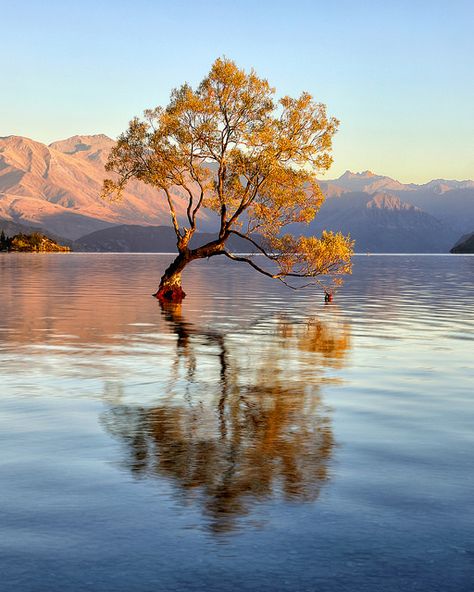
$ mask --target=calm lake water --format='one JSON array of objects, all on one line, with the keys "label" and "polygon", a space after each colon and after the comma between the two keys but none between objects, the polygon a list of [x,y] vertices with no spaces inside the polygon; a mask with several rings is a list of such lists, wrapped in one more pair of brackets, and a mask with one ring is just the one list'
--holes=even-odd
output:
[{"label": "calm lake water", "polygon": [[5,592],[187,592],[414,591],[471,592],[474,588],[474,371],[474,256],[356,256],[353,274],[331,304],[325,305],[319,291],[292,291],[242,266],[218,260],[193,264],[183,277],[188,296],[182,306],[163,310],[151,295],[170,257],[162,255],[0,254],[1,307],[0,312],[0,503],[0,585]]}]

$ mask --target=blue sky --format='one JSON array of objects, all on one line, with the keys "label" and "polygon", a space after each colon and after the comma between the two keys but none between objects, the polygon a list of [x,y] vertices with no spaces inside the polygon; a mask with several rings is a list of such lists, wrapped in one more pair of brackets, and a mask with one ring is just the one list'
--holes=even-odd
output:
[{"label": "blue sky", "polygon": [[367,1],[244,0],[222,1],[83,0],[79,2],[48,0],[0,1],[3,54],[0,100],[0,135],[19,134],[47,143],[76,134],[105,133],[114,137],[124,130],[130,118],[155,105],[166,104],[170,90],[185,81],[195,84],[204,77],[216,57],[225,55],[247,69],[252,67],[282,94],[295,95],[306,89],[342,122],[334,144],[335,162],[327,177],[336,177],[347,169],[358,171],[368,169],[406,181],[423,182],[433,178],[474,179],[474,1],[403,0]]}]

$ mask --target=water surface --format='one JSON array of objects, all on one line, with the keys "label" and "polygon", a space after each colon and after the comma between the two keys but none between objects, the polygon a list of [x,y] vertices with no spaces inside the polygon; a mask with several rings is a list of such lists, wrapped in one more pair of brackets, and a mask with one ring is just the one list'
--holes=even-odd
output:
[{"label": "water surface", "polygon": [[472,590],[474,586],[473,481],[473,303],[474,257],[457,256],[356,256],[353,274],[331,305],[325,305],[318,291],[291,291],[242,266],[218,260],[193,264],[183,277],[188,296],[182,305],[162,310],[151,294],[170,257],[157,255],[9,254],[0,256],[1,307],[0,314],[0,353],[1,489],[0,580],[8,591],[211,591]]}]

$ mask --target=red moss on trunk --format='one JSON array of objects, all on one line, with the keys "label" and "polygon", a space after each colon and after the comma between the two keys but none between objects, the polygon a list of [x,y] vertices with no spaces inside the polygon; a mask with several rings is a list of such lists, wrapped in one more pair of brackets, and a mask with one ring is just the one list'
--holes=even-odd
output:
[{"label": "red moss on trunk", "polygon": [[166,285],[161,287],[154,295],[161,302],[171,302],[178,303],[182,301],[186,295],[181,286],[169,286]]}]

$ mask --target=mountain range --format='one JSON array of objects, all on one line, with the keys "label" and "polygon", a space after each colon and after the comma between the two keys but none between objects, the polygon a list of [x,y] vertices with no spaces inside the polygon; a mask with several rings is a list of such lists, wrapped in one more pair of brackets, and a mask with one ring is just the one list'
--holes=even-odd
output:
[{"label": "mountain range", "polygon": [[[120,250],[147,250],[153,244],[167,250],[174,250],[174,245],[156,239],[156,231],[146,232],[142,227],[170,225],[166,204],[155,189],[136,181],[129,183],[121,202],[100,199],[102,181],[107,176],[103,166],[115,141],[104,135],[74,137],[47,145],[19,136],[0,137],[0,223],[2,228],[40,227],[45,231],[82,244],[84,249],[110,250],[116,239]],[[447,252],[461,236],[474,231],[474,180],[461,181],[437,179],[424,184],[405,184],[386,176],[366,171],[359,173],[347,171],[337,179],[319,181],[326,200],[314,221],[303,230],[305,234],[319,233],[322,229],[349,232],[356,241],[356,251],[387,252]],[[200,230],[206,233],[213,230],[213,215],[205,211]],[[185,205],[177,193],[178,215],[184,218]],[[301,233],[301,227],[291,229]]]},{"label": "mountain range", "polygon": [[451,253],[462,254],[474,254],[474,232],[470,234],[462,236],[460,239],[453,247],[450,251]]},{"label": "mountain range", "polygon": [[[161,225],[170,223],[168,213],[157,201],[157,191],[135,180],[128,184],[121,201],[111,201],[100,198],[103,179],[107,176],[104,166],[114,141],[104,135],[77,136],[47,145],[19,136],[0,137],[0,218],[29,226],[38,226],[70,239],[75,239],[96,230],[119,224]],[[178,215],[185,216],[184,202],[178,200]]]}]

